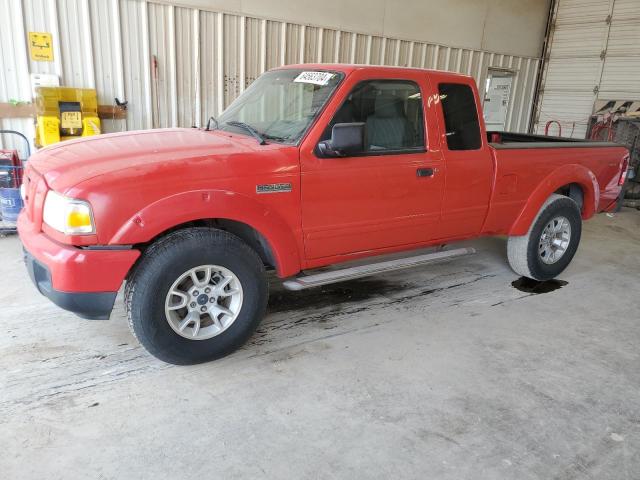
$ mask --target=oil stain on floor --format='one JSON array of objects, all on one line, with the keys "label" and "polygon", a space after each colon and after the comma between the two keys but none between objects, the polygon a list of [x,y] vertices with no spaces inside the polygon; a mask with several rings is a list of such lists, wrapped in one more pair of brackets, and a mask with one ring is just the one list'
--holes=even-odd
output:
[{"label": "oil stain on floor", "polygon": [[[424,288],[423,282],[390,281],[378,278],[368,278],[356,279],[301,291],[287,291],[274,283],[268,305],[268,313],[263,323],[258,327],[251,340],[243,349],[269,344],[275,339],[291,338],[306,335],[314,330],[306,327],[311,326],[325,330],[331,330],[348,325],[348,316],[372,310],[376,311],[382,308],[405,304],[433,295],[437,295],[450,290],[461,288],[496,275],[490,274],[470,276],[460,271],[454,275],[445,276],[463,276],[465,280],[452,284]],[[442,282],[436,278],[431,280],[437,284]]]},{"label": "oil stain on floor", "polygon": [[533,294],[537,294],[548,293],[559,289],[569,284],[566,281],[554,279],[545,281],[539,281],[523,277],[522,277],[511,283],[513,287],[522,292]]},{"label": "oil stain on floor", "polygon": [[335,307],[344,302],[360,302],[368,299],[403,290],[405,285],[378,279],[356,279],[316,288],[312,288],[298,292],[286,291],[275,292],[270,295],[268,307],[269,314],[288,311],[315,311],[327,307]]}]

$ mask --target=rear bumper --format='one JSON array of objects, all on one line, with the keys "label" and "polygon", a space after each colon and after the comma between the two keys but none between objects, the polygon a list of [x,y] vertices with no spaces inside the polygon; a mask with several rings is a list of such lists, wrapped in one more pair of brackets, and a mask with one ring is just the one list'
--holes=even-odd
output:
[{"label": "rear bumper", "polygon": [[136,249],[119,249],[93,250],[60,244],[34,228],[23,211],[18,218],[18,230],[25,252],[25,261],[29,274],[39,291],[57,305],[84,318],[105,319],[109,317],[117,292],[129,271],[141,253]]}]

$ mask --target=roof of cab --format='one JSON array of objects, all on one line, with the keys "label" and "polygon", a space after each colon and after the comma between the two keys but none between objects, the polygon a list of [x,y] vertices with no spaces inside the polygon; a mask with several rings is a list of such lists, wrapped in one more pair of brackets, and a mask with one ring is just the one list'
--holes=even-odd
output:
[{"label": "roof of cab", "polygon": [[356,70],[374,70],[396,71],[400,73],[407,70],[414,71],[418,71],[448,75],[455,77],[472,78],[471,76],[448,71],[409,67],[356,64],[326,63],[307,63],[303,64],[296,64],[284,65],[273,70],[282,69],[305,69],[332,70],[348,74]]}]

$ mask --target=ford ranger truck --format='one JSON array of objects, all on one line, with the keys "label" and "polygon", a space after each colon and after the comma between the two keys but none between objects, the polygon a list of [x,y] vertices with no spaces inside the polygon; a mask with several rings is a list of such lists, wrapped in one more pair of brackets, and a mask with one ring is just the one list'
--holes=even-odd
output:
[{"label": "ford ranger truck", "polygon": [[[537,280],[552,279],[565,269],[578,249],[582,221],[614,208],[626,173],[628,150],[616,144],[511,133],[485,131],[477,88],[471,76],[419,69],[331,64],[291,65],[269,71],[256,80],[216,119],[211,117],[206,128],[179,128],[124,132],[69,141],[39,150],[28,163],[23,188],[25,203],[18,225],[28,271],[38,290],[56,304],[85,318],[108,319],[122,282],[131,332],[152,355],[172,364],[192,364],[222,357],[244,344],[265,314],[268,295],[267,270],[273,270],[289,289],[300,289],[469,253],[471,249],[435,249],[430,253],[382,261],[363,258],[424,248],[487,235],[507,235],[507,261],[517,274]],[[335,265],[358,259],[360,265],[337,269]]]}]

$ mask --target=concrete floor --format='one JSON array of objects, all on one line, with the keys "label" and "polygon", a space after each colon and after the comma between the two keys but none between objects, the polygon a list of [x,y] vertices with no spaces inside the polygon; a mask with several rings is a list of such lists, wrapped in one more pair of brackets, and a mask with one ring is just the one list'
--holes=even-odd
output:
[{"label": "concrete floor", "polygon": [[293,294],[273,287],[269,313],[253,340],[238,353],[216,362],[193,367],[170,367],[147,355],[129,333],[120,301],[109,322],[85,321],[58,309],[36,293],[21,263],[19,241],[14,237],[0,239],[0,322],[0,476],[4,479],[110,479],[259,478],[546,479],[640,479],[640,212],[627,210],[613,218],[602,214],[585,225],[582,244],[573,263],[561,278],[569,284],[551,293],[528,295],[510,286],[517,277],[507,268],[503,238],[477,241],[478,255],[448,263]]}]

